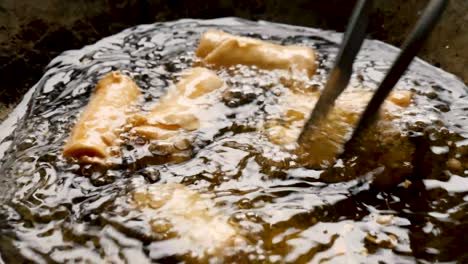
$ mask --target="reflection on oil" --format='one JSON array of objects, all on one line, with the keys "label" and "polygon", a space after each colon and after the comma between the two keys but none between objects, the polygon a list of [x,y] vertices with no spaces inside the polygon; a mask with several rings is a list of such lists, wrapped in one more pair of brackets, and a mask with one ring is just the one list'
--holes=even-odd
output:
[{"label": "reflection on oil", "polygon": [[[340,34],[288,26],[231,19],[204,21],[187,20],[135,27],[80,50],[67,52],[51,62],[49,69],[37,86],[26,117],[7,140],[13,142],[1,160],[1,201],[0,246],[1,257],[8,263],[26,260],[42,263],[74,261],[103,262],[173,263],[179,261],[220,263],[338,263],[342,262],[397,263],[448,261],[467,262],[464,233],[468,232],[466,216],[468,191],[466,185],[468,140],[466,110],[468,101],[466,87],[451,76],[417,60],[397,87],[403,91],[411,91],[412,103],[408,106],[403,95],[391,100],[398,110],[391,123],[415,150],[408,167],[410,174],[408,180],[387,191],[371,188],[360,176],[382,173],[381,161],[400,154],[375,145],[372,152],[363,152],[352,164],[339,160],[333,168],[325,171],[319,166],[301,166],[294,151],[270,141],[271,128],[285,125],[280,120],[296,124],[301,117],[300,112],[312,107],[303,101],[285,112],[285,96],[292,86],[315,94],[321,89],[337,48]],[[80,166],[61,157],[62,149],[76,118],[86,104],[97,81],[109,72],[119,70],[131,76],[141,89],[141,111],[150,113],[169,87],[183,78],[180,73],[194,64],[194,51],[201,33],[213,27],[230,33],[260,37],[287,45],[301,44],[315,48],[319,61],[317,73],[312,80],[287,79],[281,71],[266,71],[253,67],[235,66],[215,71],[227,84],[212,94],[219,100],[208,107],[196,131],[188,129],[183,134],[190,139],[190,151],[182,162],[167,163],[169,158],[159,139],[150,138],[136,139],[130,130],[123,134],[129,141],[122,145],[120,158],[111,167]],[[393,60],[396,50],[378,41],[368,41],[356,64],[349,92],[373,89]],[[399,142],[390,136],[389,145],[398,151]],[[154,200],[166,201],[163,206]]]}]

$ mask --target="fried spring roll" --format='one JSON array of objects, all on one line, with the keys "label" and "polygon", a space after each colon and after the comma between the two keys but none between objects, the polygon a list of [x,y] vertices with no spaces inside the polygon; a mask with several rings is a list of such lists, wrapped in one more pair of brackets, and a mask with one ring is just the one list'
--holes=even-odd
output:
[{"label": "fried spring roll", "polygon": [[240,243],[244,244],[244,241],[238,233],[235,227],[228,222],[228,217],[219,212],[213,202],[209,199],[203,197],[198,193],[189,189],[185,186],[181,184],[171,183],[165,184],[157,184],[149,185],[135,191],[132,198],[135,206],[149,217],[152,231],[165,237],[169,238],[173,241],[178,240],[177,246],[187,246],[187,250],[196,250],[199,252],[191,252],[198,257],[204,257],[205,254],[214,255],[226,246]]},{"label": "fried spring roll", "polygon": [[63,150],[63,155],[78,158],[88,157],[90,158],[107,159],[110,155],[109,147],[118,145],[117,140],[119,136],[117,130],[123,126],[126,122],[128,117],[128,111],[131,105],[134,104],[140,94],[140,90],[136,84],[128,77],[119,72],[111,72],[105,76],[97,83],[94,94],[91,98],[89,103],[71,132],[71,134]]},{"label": "fried spring roll", "polygon": [[[337,155],[341,152],[342,147],[352,132],[359,118],[372,95],[372,93],[365,91],[355,91],[342,94],[335,103],[335,106],[325,120],[320,123],[315,130],[309,133],[307,141],[302,147],[302,151],[311,154],[307,156],[307,163],[311,166],[327,165],[332,164]],[[304,125],[306,118],[310,113],[319,97],[319,93],[315,92],[299,94],[290,90],[282,99],[281,104],[283,115],[280,120],[275,120],[268,122],[266,131],[271,141],[276,144],[283,145],[295,143]],[[412,96],[411,92],[405,91],[396,91],[391,93],[382,107],[380,114],[380,119],[374,127],[376,133],[373,139],[377,140],[379,144],[389,144],[391,140],[399,136],[400,130],[391,123],[391,120],[398,117],[402,110],[410,105]],[[399,156],[407,158],[411,150],[406,149],[408,153]],[[402,143],[403,146],[408,144]]]},{"label": "fried spring roll", "polygon": [[137,134],[142,135],[150,139],[167,139],[176,134],[179,130],[190,131],[197,130],[200,126],[200,118],[196,115],[200,114],[200,109],[210,103],[202,98],[213,91],[222,87],[224,83],[222,79],[218,77],[215,73],[205,68],[198,67],[192,69],[186,73],[186,76],[161,99],[148,116],[137,122],[137,126],[132,129]]},{"label": "fried spring roll", "polygon": [[236,36],[217,30],[209,30],[202,35],[196,53],[196,55],[202,59],[204,63],[219,66],[230,66],[239,64],[248,65],[254,65],[262,69],[290,69],[294,70],[305,71],[309,77],[315,73],[316,67],[316,54],[311,48],[293,45],[289,46],[283,46],[251,38]]},{"label": "fried spring roll", "polygon": [[[223,86],[224,82],[213,72],[204,68],[194,68],[186,72],[182,80],[168,90],[167,94],[162,97],[149,114],[145,116],[138,115],[133,117],[133,127],[129,135],[135,139],[142,138],[150,142],[149,147],[154,156],[148,157],[142,157],[141,162],[150,163],[156,163],[181,162],[186,160],[191,157],[194,148],[193,143],[198,135],[202,134],[211,128],[211,120],[218,118],[222,113],[210,108],[217,102],[214,97],[218,96],[215,91]],[[140,161],[140,156],[135,158]]]}]

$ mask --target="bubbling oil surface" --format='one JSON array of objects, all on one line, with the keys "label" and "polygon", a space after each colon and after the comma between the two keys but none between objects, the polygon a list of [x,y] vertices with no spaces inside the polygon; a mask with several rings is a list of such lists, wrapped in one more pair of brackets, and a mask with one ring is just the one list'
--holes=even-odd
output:
[{"label": "bubbling oil surface", "polygon": [[[306,45],[315,49],[319,57],[318,73],[306,85],[321,90],[339,44],[341,34],[312,29],[230,18],[213,20],[185,20],[134,27],[79,50],[65,52],[51,62],[46,73],[36,86],[25,115],[18,123],[14,132],[3,140],[2,146],[9,146],[1,160],[0,213],[0,256],[8,263],[27,261],[42,263],[67,262],[147,262],[170,263],[178,262],[299,263],[402,263],[446,261],[468,262],[464,232],[468,232],[467,206],[468,196],[467,164],[468,121],[466,117],[468,103],[466,86],[454,77],[419,60],[415,61],[398,85],[398,89],[414,91],[414,104],[398,120],[401,133],[418,139],[417,151],[427,153],[419,160],[425,165],[414,171],[410,184],[402,184],[385,192],[369,187],[365,181],[338,177],[326,178],[321,170],[304,168],[295,164],[293,154],[270,142],[255,129],[265,120],[279,115],[278,96],[285,87],[278,80],[280,72],[259,70],[240,66],[216,71],[226,81],[230,90],[221,95],[222,100],[212,109],[211,126],[196,132],[192,157],[185,162],[167,164],[152,152],[151,141],[124,144],[122,158],[116,166],[104,171],[67,161],[61,155],[64,142],[80,112],[86,104],[97,80],[112,70],[120,70],[132,77],[142,89],[142,110],[148,110],[178,78],[179,74],[195,62],[194,51],[201,33],[208,29],[217,28],[230,33],[261,38],[277,43]],[[152,231],[146,215],[131,205],[131,193],[149,184],[180,183],[212,200],[218,211],[227,217],[245,243],[195,255],[199,248],[181,247]],[[356,62],[350,89],[375,89],[396,55],[397,49],[377,41],[367,41]]]}]

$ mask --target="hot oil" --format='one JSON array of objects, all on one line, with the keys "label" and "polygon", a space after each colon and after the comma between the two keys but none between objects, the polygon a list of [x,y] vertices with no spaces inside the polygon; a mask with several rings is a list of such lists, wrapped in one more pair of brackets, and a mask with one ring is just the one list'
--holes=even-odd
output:
[{"label": "hot oil", "polygon": [[[187,20],[135,27],[80,50],[66,52],[51,62],[48,71],[37,85],[27,113],[8,140],[13,141],[2,161],[2,214],[4,220],[0,226],[0,256],[7,262],[26,260],[43,263],[72,261],[95,262],[189,262],[290,263],[347,262],[394,263],[466,260],[464,233],[467,229],[466,211],[467,189],[466,173],[467,151],[466,87],[452,76],[417,60],[398,85],[399,89],[412,91],[414,104],[406,109],[393,123],[417,150],[411,157],[411,173],[401,185],[384,190],[369,186],[364,175],[378,167],[372,155],[367,153],[365,166],[350,172],[342,169],[339,162],[331,172],[320,167],[302,166],[295,152],[270,142],[263,129],[269,121],[281,118],[280,96],[299,84],[284,80],[282,71],[266,71],[240,66],[215,71],[227,84],[213,95],[215,103],[205,117],[212,125],[186,134],[192,143],[181,159],[171,160],[155,141],[137,140],[124,133],[123,139],[132,139],[122,146],[122,156],[109,168],[82,166],[61,156],[62,147],[78,115],[87,102],[97,80],[112,70],[120,70],[132,77],[142,90],[141,111],[149,111],[170,85],[180,80],[180,72],[197,63],[193,53],[200,34],[210,28],[218,28],[236,34],[253,36],[279,43],[307,45],[317,50],[320,59],[318,72],[312,79],[299,83],[312,93],[322,89],[341,35],[317,30],[232,19],[206,21]],[[139,207],[135,201],[134,192],[151,188],[173,183],[179,183],[188,190],[180,193],[199,199],[192,203],[213,212],[214,222],[236,233],[236,241],[220,242],[193,234],[194,243],[188,243],[179,232],[187,223],[185,218],[166,216],[159,208]],[[358,58],[350,90],[374,89],[394,59],[395,49],[377,41],[367,41]]]}]

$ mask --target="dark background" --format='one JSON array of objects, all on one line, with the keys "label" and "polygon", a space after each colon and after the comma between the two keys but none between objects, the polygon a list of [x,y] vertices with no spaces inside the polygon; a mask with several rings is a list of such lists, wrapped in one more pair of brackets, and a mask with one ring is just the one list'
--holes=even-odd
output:
[{"label": "dark background", "polygon": [[[133,25],[186,18],[213,18],[229,16],[235,16],[255,20],[266,20],[291,24],[344,31],[355,0],[222,0],[217,1],[177,0],[160,1],[156,0],[132,0],[124,1],[114,0],[0,0],[0,121],[4,118],[8,112],[18,101],[24,92],[37,82],[42,75],[45,67],[49,61],[64,50],[80,48],[85,45],[95,42],[103,37],[113,34]],[[468,72],[465,68],[468,64],[468,0],[452,0],[443,18],[429,39],[419,56],[433,64],[457,75],[468,84]],[[369,36],[399,46],[429,0],[375,0],[375,7],[371,19]]]}]

